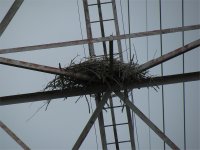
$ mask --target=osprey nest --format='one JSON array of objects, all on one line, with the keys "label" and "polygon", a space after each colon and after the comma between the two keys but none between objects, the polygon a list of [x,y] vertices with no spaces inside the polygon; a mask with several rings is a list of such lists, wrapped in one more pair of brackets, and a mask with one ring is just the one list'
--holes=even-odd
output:
[{"label": "osprey nest", "polygon": [[[139,83],[143,80],[150,78],[150,77],[147,73],[147,71],[141,72],[138,69],[139,64],[131,62],[129,63],[124,63],[114,58],[111,59],[103,57],[98,57],[100,58],[90,59],[85,61],[78,64],[76,64],[72,62],[68,67],[62,68],[63,69],[67,72],[79,73],[80,74],[86,75],[91,79],[87,80],[83,80],[63,75],[56,75],[54,79],[48,83],[44,90],[47,91],[57,90],[61,90],[70,88],[85,87],[93,85],[105,85],[109,87],[110,86],[114,84],[119,84],[117,85],[122,86],[129,82]],[[60,68],[61,70],[61,65]]]}]

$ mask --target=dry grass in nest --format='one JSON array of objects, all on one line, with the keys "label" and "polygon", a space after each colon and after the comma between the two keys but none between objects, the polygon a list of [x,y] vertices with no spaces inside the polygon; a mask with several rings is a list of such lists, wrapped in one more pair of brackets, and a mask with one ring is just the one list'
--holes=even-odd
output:
[{"label": "dry grass in nest", "polygon": [[139,72],[138,69],[138,64],[133,62],[129,63],[124,63],[116,59],[113,59],[111,63],[110,59],[106,59],[103,57],[98,57],[100,58],[90,59],[85,61],[78,64],[71,63],[68,67],[63,68],[61,68],[71,72],[78,73],[86,75],[90,77],[89,81],[75,79],[67,76],[61,75],[56,75],[54,80],[50,81],[47,85],[44,90],[46,91],[57,90],[61,90],[69,88],[84,87],[86,87],[92,85],[97,85],[101,84],[109,86],[115,84],[119,84],[117,85],[121,86],[129,82],[133,82],[137,83],[145,79],[150,78],[150,77],[145,70],[145,72]]}]

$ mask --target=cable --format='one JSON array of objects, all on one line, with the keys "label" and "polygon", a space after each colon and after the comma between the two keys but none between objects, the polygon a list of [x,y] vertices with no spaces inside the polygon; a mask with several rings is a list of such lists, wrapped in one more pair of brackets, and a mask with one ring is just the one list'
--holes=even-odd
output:
[{"label": "cable", "polygon": [[[183,108],[184,122],[184,150],[186,150],[186,115],[185,108],[186,110],[185,101],[185,82],[183,82]],[[182,27],[184,27],[184,0],[182,0]],[[182,65],[183,71],[184,74],[185,72],[185,59],[184,55],[185,57],[184,53],[182,56],[183,62],[183,67]],[[184,31],[182,31],[182,46],[184,46],[184,37],[185,39],[184,35]]]},{"label": "cable", "polygon": [[[95,123],[94,122],[95,135],[96,140],[97,150],[98,150],[98,146],[99,148],[98,144],[99,145],[98,142],[97,134],[96,127]],[[91,96],[90,97],[90,102],[92,113],[94,113],[93,106],[92,108]]]},{"label": "cable", "polygon": [[[78,16],[79,16],[79,23],[81,34],[81,35],[83,41],[83,32],[82,25],[81,21],[80,12],[79,0],[77,0]],[[83,43],[84,55],[86,59],[86,50],[84,45]]]},{"label": "cable", "polygon": [[[161,88],[162,92],[162,111],[163,117],[162,115],[163,121],[163,132],[165,135],[165,112],[164,97],[164,87],[162,84]],[[160,21],[160,31],[162,28],[162,11],[161,4],[161,0],[159,0],[159,7]],[[161,57],[163,54],[163,47],[162,38],[162,34],[160,34],[160,39],[161,53]],[[161,65],[161,76],[163,76],[163,62]],[[164,141],[164,150],[166,149],[166,145]]]},{"label": "cable", "polygon": [[[124,14],[123,16],[122,4],[121,0],[120,1],[120,7],[121,13],[122,19],[121,17],[122,21],[123,29],[124,35],[125,33],[125,29],[124,20],[124,16],[123,18]],[[125,44],[127,56],[127,62],[128,60],[128,54],[127,50],[128,48],[126,38],[125,40]]]},{"label": "cable", "polygon": [[[148,5],[147,0],[145,2],[146,6],[145,4],[146,10],[146,31],[148,31]],[[148,98],[148,117],[150,120],[150,96],[149,87],[148,89],[148,94],[147,92]],[[146,46],[147,50],[147,62],[149,59],[149,48],[148,50],[149,45],[148,36],[146,38],[146,42],[147,46],[146,44],[147,48]],[[151,131],[149,126],[149,146],[150,150],[151,150]]]},{"label": "cable", "polygon": [[[130,24],[131,24],[130,21],[130,0],[127,0],[128,8],[128,30],[129,36],[131,31]],[[131,61],[132,54],[131,51],[132,50],[131,43],[131,38],[129,38],[129,51],[130,63]]]}]

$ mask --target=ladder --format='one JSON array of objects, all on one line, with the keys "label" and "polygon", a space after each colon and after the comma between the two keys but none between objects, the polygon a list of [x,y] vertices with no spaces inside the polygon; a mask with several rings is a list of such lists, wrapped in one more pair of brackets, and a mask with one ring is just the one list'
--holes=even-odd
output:
[{"label": "ladder", "polygon": [[[124,106],[118,105],[120,106],[114,106],[113,104],[113,100],[112,95],[109,99],[109,103],[110,103],[109,107],[104,108],[106,109],[110,109],[111,113],[112,124],[106,125],[104,123],[104,117],[102,111],[100,114],[98,118],[99,125],[101,138],[102,146],[102,150],[107,150],[108,145],[110,145],[114,144],[116,148],[116,150],[119,150],[119,144],[121,143],[125,143],[129,142],[133,150],[135,149],[134,130],[131,115],[130,109],[129,108],[125,106],[126,108],[127,122],[123,123],[116,123],[115,114],[114,109]],[[83,4],[85,16],[86,28],[87,36],[88,40],[93,38],[92,31],[92,25],[99,22],[100,26],[101,36],[105,38],[104,22],[113,21],[114,21],[114,26],[116,33],[117,36],[120,35],[116,6],[116,4],[115,0],[112,0],[101,2],[101,0],[93,0],[97,3],[88,4],[88,0],[83,0]],[[119,141],[118,138],[117,126],[128,126],[130,139],[125,140],[123,141]],[[102,10],[101,6],[103,5],[112,5],[113,18],[107,19],[103,19]],[[109,128],[110,127],[114,128],[113,129],[114,137],[114,141],[112,142],[107,142],[105,128]],[[98,20],[94,20],[92,21],[90,20],[90,16],[89,7],[96,7],[98,10]],[[89,54],[91,58],[95,57],[94,43],[90,43],[88,44],[89,50]],[[123,62],[122,48],[121,41],[122,40],[117,40],[117,43],[119,55],[120,60]],[[99,93],[95,95],[96,106],[101,100],[101,94]],[[104,55],[107,56],[108,52],[107,51],[106,43],[102,41]],[[128,93],[125,94],[128,96]]]}]

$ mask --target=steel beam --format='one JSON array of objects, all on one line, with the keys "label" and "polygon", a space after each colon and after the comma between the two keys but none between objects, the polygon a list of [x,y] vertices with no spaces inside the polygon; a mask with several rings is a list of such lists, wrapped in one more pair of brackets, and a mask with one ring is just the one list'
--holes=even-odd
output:
[{"label": "steel beam", "polygon": [[[106,133],[105,134],[104,121],[103,113],[102,110],[99,114],[98,118],[99,126],[100,134],[101,138],[102,148],[103,150],[107,150]],[[95,98],[96,106],[97,108],[101,100],[101,96],[99,92],[98,94],[95,94]]]},{"label": "steel beam", "polygon": [[91,78],[85,75],[78,73],[68,72],[63,69],[60,69],[48,66],[41,65],[27,62],[15,60],[13,59],[11,59],[0,57],[0,64],[2,64],[16,67],[32,70],[42,72],[53,74],[62,75],[64,75],[79,79],[84,80],[90,80]]},{"label": "steel beam", "polygon": [[[102,37],[105,37],[104,25],[103,20],[102,10],[101,5],[101,1],[99,0],[97,0],[98,11],[100,24],[101,34]],[[101,43],[103,44],[104,55],[107,56],[107,51],[106,42],[105,41]]]},{"label": "steel beam", "polygon": [[[88,39],[92,39],[93,37],[92,36],[92,32],[90,20],[90,17],[88,5],[88,0],[83,0],[83,4],[85,17],[86,26],[87,36]],[[89,49],[89,54],[91,57],[95,56],[94,46],[93,43],[88,42],[90,43],[88,43]]]},{"label": "steel beam", "polygon": [[176,144],[171,141],[159,128],[140,111],[125,95],[124,97],[124,94],[120,92],[117,91],[115,92],[118,97],[123,100],[125,104],[135,112],[136,115],[137,113],[138,117],[139,117],[155,132],[162,140],[166,142],[166,144],[167,144],[174,150],[179,150],[178,146],[176,146]]},{"label": "steel beam", "polygon": [[30,148],[18,137],[17,136],[14,132],[9,129],[1,120],[0,122],[0,126],[14,141],[15,139],[15,143],[16,142],[25,150],[30,150]]},{"label": "steel beam", "polygon": [[[77,88],[61,90],[50,91],[42,92],[29,93],[25,94],[15,95],[0,97],[0,106],[5,105],[16,104],[30,102],[35,102],[44,100],[48,100],[66,97],[71,97],[75,96],[88,95],[94,94],[100,92],[104,92],[109,89],[107,88],[109,87],[105,86],[95,85],[97,86],[92,86],[84,88]],[[117,85],[113,85],[109,88],[112,90],[121,90],[125,88],[130,89],[148,87],[161,85],[178,83],[183,82],[187,82],[200,80],[200,72],[193,72],[191,73],[179,74],[160,77],[154,77],[154,78],[142,81],[140,83],[136,83],[134,82],[127,85],[120,87],[119,87],[118,83]]]},{"label": "steel beam", "polygon": [[200,39],[197,40],[188,44],[173,51],[159,57],[155,59],[149,61],[143,64],[138,67],[140,71],[144,71],[149,69],[164,62],[173,58],[180,55],[185,53],[191,50],[200,46]]},{"label": "steel beam", "polygon": [[[120,32],[119,28],[118,19],[117,13],[116,2],[115,0],[111,0],[112,2],[112,6],[114,18],[114,22],[116,31],[116,36],[120,36]],[[117,39],[118,49],[120,59],[123,63],[123,55],[122,50],[121,39]]]},{"label": "steel beam", "polygon": [[19,8],[23,2],[25,0],[15,0],[11,7],[4,18],[3,19],[0,24],[0,38],[4,32],[14,16]]},{"label": "steel beam", "polygon": [[112,123],[114,136],[115,142],[115,144],[116,150],[119,150],[119,143],[117,130],[116,123],[115,115],[113,106],[113,102],[112,97],[109,97],[110,106],[111,108],[110,107],[111,113]]},{"label": "steel beam", "polygon": [[112,92],[108,91],[103,95],[102,99],[98,105],[98,107],[97,107],[87,123],[85,127],[80,135],[78,139],[74,145],[72,149],[74,150],[78,150],[80,147],[85,138],[89,132],[95,121],[99,115],[108,99],[111,93]]},{"label": "steel beam", "polygon": [[140,37],[157,35],[171,33],[179,32],[184,31],[195,30],[200,29],[200,25],[199,24],[197,25],[188,26],[182,27],[171,28],[160,30],[155,30],[151,31],[134,33],[122,35],[117,36],[99,37],[100,38],[87,39],[71,41],[62,42],[46,44],[30,46],[13,48],[1,49],[0,50],[0,54],[13,53],[18,52],[31,51],[35,50],[46,49],[62,47],[77,45],[79,45],[91,43],[96,43],[105,41],[118,40],[122,39],[135,38]]},{"label": "steel beam", "polygon": [[[126,108],[127,115],[129,130],[130,138],[131,146],[132,150],[136,150],[135,144],[134,131],[134,125],[132,121],[131,112],[129,107],[127,105]],[[124,92],[126,98],[128,98],[128,93],[126,89]]]}]

